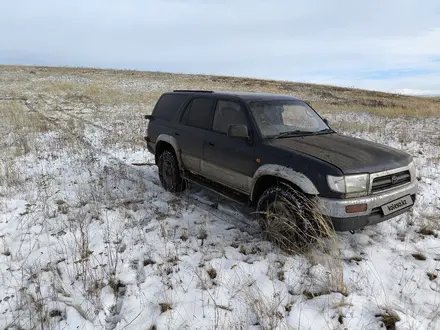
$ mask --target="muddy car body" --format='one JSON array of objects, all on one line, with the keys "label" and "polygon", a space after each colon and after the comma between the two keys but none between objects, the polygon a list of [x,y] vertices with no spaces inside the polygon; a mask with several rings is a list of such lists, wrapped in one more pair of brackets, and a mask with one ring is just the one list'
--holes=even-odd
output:
[{"label": "muddy car body", "polygon": [[369,141],[343,135],[330,128],[325,120],[306,103],[294,97],[274,94],[179,90],[162,94],[151,115],[144,116],[149,119],[147,133],[145,137],[149,151],[154,154],[163,186],[168,190],[176,192],[185,189],[185,181],[189,180],[232,198],[261,208],[261,199],[274,200],[273,196],[268,199],[268,195],[280,193],[282,184],[308,197],[318,199],[324,207],[322,213],[330,218],[337,231],[354,230],[390,219],[410,210],[415,202],[417,185],[414,162],[409,154],[396,149]]}]

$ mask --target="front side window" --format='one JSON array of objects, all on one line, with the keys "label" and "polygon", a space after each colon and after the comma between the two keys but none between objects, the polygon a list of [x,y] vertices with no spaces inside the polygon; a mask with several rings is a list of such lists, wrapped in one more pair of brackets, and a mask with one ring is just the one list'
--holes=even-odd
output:
[{"label": "front side window", "polygon": [[329,132],[329,128],[316,112],[305,103],[301,101],[293,100],[271,100],[267,101],[253,101],[249,102],[249,106],[261,133],[266,138],[283,136],[322,133]]},{"label": "front side window", "polygon": [[248,125],[248,122],[245,110],[243,108],[240,104],[232,101],[219,100],[216,107],[213,124],[213,130],[220,133],[227,134],[228,132],[229,125],[234,125],[239,124]]}]

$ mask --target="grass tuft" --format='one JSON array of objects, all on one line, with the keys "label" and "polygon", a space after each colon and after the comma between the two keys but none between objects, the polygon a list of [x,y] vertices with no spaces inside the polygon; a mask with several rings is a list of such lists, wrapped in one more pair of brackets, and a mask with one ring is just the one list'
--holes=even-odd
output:
[{"label": "grass tuft", "polygon": [[424,236],[432,236],[437,237],[437,235],[436,233],[433,229],[425,227],[423,227],[418,231],[416,232]]},{"label": "grass tuft", "polygon": [[381,320],[386,329],[387,330],[396,330],[396,323],[400,321],[401,320],[399,316],[393,311],[390,311],[388,309],[385,313],[379,314],[374,315]]},{"label": "grass tuft", "polygon": [[215,279],[217,276],[217,271],[213,268],[210,269],[206,271],[211,279]]},{"label": "grass tuft", "polygon": [[281,271],[278,271],[277,276],[278,280],[284,282],[285,280],[285,274],[283,270],[279,270]]},{"label": "grass tuft", "polygon": [[331,294],[331,291],[323,291],[313,292],[305,290],[304,292],[303,290],[303,295],[308,299],[313,299],[320,296],[327,295]]},{"label": "grass tuft", "polygon": [[156,262],[150,258],[148,258],[144,260],[143,263],[144,266],[152,265],[156,264]]},{"label": "grass tuft", "polygon": [[172,310],[172,308],[171,304],[167,303],[159,303],[160,311],[161,315],[162,314],[168,311]]},{"label": "grass tuft", "polygon": [[414,254],[410,254],[412,255],[414,259],[421,261],[425,261],[427,259],[425,255],[421,253],[412,253]]},{"label": "grass tuft", "polygon": [[[267,211],[261,212],[258,216],[264,237],[265,237],[286,252],[291,254],[304,253],[310,248],[314,248],[320,244],[325,244],[325,238],[333,239],[336,243],[336,234],[329,218],[323,215],[324,211],[322,207],[317,199],[310,198],[292,189],[286,185],[285,189],[287,193],[286,196],[280,194],[279,201],[275,200],[272,205],[276,206],[280,209],[276,212]],[[284,189],[284,185],[279,188]]]},{"label": "grass tuft", "polygon": [[343,321],[344,317],[342,313],[341,313],[339,313],[338,317],[338,321],[342,326],[344,323]]},{"label": "grass tuft", "polygon": [[428,279],[431,281],[432,281],[436,280],[438,276],[436,274],[429,272],[427,272]]}]

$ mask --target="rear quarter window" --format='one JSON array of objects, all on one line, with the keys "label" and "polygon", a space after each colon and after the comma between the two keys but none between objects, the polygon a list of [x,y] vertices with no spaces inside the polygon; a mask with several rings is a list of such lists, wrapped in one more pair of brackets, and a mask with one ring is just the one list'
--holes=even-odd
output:
[{"label": "rear quarter window", "polygon": [[183,94],[163,94],[158,101],[154,110],[153,115],[156,118],[162,119],[167,121],[171,120],[177,111],[188,96]]},{"label": "rear quarter window", "polygon": [[210,98],[194,98],[190,103],[186,109],[184,114],[182,118],[182,122],[186,125],[202,129],[209,130],[211,125],[212,120],[213,106],[214,100]]}]

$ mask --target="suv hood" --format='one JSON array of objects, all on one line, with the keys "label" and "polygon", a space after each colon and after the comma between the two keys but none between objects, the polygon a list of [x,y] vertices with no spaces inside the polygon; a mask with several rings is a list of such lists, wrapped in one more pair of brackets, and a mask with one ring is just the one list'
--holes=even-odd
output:
[{"label": "suv hood", "polygon": [[270,140],[271,145],[303,153],[320,159],[336,166],[345,174],[368,173],[372,173],[396,168],[405,166],[409,164],[412,158],[409,154],[394,148],[389,147],[384,145],[357,138],[346,136],[336,133],[324,134],[283,138]]}]

